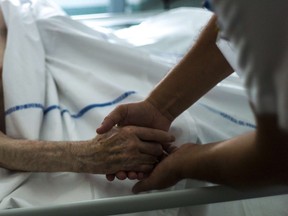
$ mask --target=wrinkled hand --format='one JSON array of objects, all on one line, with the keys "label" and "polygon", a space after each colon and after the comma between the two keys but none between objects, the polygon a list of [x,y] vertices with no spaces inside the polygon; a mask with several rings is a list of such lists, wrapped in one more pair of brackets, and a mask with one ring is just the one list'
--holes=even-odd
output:
[{"label": "wrinkled hand", "polygon": [[[110,181],[114,181],[115,177],[116,178],[120,180],[124,180],[128,178],[128,179],[133,180],[142,180],[148,177],[149,175],[149,173],[138,172],[128,171],[130,172],[120,171],[115,174],[110,174],[106,175],[107,180]],[[172,152],[178,148],[174,145],[168,144],[164,145],[162,145],[163,149],[164,150],[162,155],[161,158],[157,158],[159,159],[159,162],[166,158],[168,155],[167,151],[168,152]]]},{"label": "wrinkled hand", "polygon": [[113,110],[109,115],[105,117],[100,127],[96,131],[99,135],[108,132],[112,127],[116,125],[120,126],[133,125],[152,128],[168,131],[171,124],[171,120],[170,120],[165,116],[152,104],[147,100],[141,102],[128,104],[120,105]]},{"label": "wrinkled hand", "polygon": [[[168,131],[171,124],[171,120],[166,117],[158,110],[148,101],[146,100],[141,102],[128,104],[120,105],[113,110],[109,115],[105,117],[100,127],[96,131],[99,135],[108,132],[112,127],[116,125],[121,126],[130,125],[134,125],[152,128]],[[139,172],[141,173],[120,171],[114,174],[106,175],[107,180],[112,181],[117,177],[118,179],[123,180],[127,178],[132,179],[130,180],[136,179],[140,180],[146,177],[146,173]]]},{"label": "wrinkled hand", "polygon": [[85,172],[103,174],[109,174],[116,173],[121,170],[126,171],[142,172],[146,173],[151,171],[159,160],[158,158],[163,154],[163,150],[162,145],[170,145],[168,143],[174,140],[174,137],[170,134],[164,131],[159,130],[133,126],[126,126],[128,127],[114,128],[107,133],[98,136],[84,145],[81,145],[83,149],[77,152],[77,162],[81,164],[80,169]]}]

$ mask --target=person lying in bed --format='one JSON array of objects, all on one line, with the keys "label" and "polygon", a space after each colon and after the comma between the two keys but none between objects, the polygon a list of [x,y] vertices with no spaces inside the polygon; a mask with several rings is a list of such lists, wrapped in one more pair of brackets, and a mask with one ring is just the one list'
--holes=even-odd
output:
[{"label": "person lying in bed", "polygon": [[11,138],[5,135],[5,117],[3,97],[2,74],[3,59],[6,41],[7,31],[1,10],[0,13],[0,64],[1,68],[0,105],[0,163],[0,167],[15,171],[50,172],[71,172],[84,173],[105,174],[114,173],[121,170],[144,172],[150,172],[161,157],[166,148],[170,147],[169,143],[173,141],[174,137],[168,133],[160,130],[138,127],[116,127],[111,131],[105,134],[96,136],[94,139],[82,141],[60,141],[20,140]]}]

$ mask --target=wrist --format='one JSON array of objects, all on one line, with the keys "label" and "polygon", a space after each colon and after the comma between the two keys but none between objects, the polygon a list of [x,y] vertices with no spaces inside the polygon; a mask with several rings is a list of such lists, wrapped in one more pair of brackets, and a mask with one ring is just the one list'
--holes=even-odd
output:
[{"label": "wrist", "polygon": [[[178,116],[174,116],[173,113],[170,112],[172,107],[173,107],[174,102],[174,98],[170,96],[168,96],[164,93],[163,95],[162,92],[153,93],[153,91],[146,100],[146,102],[150,104],[169,121],[170,121],[170,123],[174,121],[174,119]],[[164,98],[166,98],[171,98],[168,100]]]},{"label": "wrist", "polygon": [[197,171],[199,164],[199,160],[198,156],[200,156],[198,152],[201,145],[191,143],[187,143],[180,146],[176,152],[172,153],[175,159],[174,158],[175,164],[175,169],[174,171],[177,176],[181,179],[185,179],[189,178],[194,179],[197,175],[198,177]]},{"label": "wrist", "polygon": [[110,156],[106,155],[105,154],[104,150],[103,152],[100,145],[99,144],[97,136],[96,138],[92,139],[93,140],[82,141],[70,143],[69,152],[69,159],[71,162],[71,166],[72,172],[83,173],[98,173],[96,174],[106,173],[107,168],[106,166],[110,165],[106,162],[106,158]]},{"label": "wrist", "polygon": [[68,151],[70,143],[68,142],[63,142],[41,141],[30,141],[26,140],[22,143],[20,140],[18,147],[19,151],[18,153],[22,155],[22,158],[19,154],[19,158],[23,161],[20,161],[21,165],[19,163],[20,170],[36,172],[69,172],[73,171],[73,161]]},{"label": "wrist", "polygon": [[[215,167],[210,162],[213,149],[216,144],[217,143],[204,144],[206,145],[200,144],[188,143],[183,145],[180,147],[181,151],[180,154],[181,158],[179,158],[180,162],[179,164],[181,164],[179,168],[180,171],[179,174],[183,180],[187,178],[191,179],[204,180],[209,180],[214,179],[214,178],[210,176],[217,175],[216,173],[217,169],[214,169]],[[212,167],[214,167],[213,169],[213,173],[211,173]]]},{"label": "wrist", "polygon": [[85,157],[86,159],[89,152],[88,153],[87,143],[90,141],[81,141],[77,142],[73,142],[69,143],[69,142],[66,143],[67,147],[67,155],[70,166],[70,171],[73,172],[78,172],[76,173],[84,172],[88,169],[87,164],[86,166],[84,165],[88,163],[86,162],[85,164]]}]

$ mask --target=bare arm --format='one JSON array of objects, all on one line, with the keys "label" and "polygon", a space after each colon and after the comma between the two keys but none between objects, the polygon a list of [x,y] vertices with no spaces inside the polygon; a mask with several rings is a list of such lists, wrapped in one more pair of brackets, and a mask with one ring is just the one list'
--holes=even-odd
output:
[{"label": "bare arm", "polygon": [[28,140],[18,140],[10,138],[1,133],[0,140],[0,165],[4,168],[19,171],[46,172],[79,172],[101,174],[107,174],[114,173],[121,170],[130,170],[142,172],[150,172],[163,153],[162,145],[167,147],[175,138],[166,132],[159,130],[131,126],[131,127],[120,128],[111,130],[110,132],[87,141],[67,141],[56,142]]},{"label": "bare arm", "polygon": [[42,141],[20,140],[13,139],[1,133],[0,140],[0,163],[1,167],[12,170],[17,171],[34,171],[38,172],[45,171],[49,172],[64,171],[75,171],[77,166],[76,161],[72,161],[72,154],[71,150],[81,144],[81,142],[77,143],[61,142],[48,142]]},{"label": "bare arm", "polygon": [[110,113],[103,121],[101,125],[97,130],[98,133],[104,133],[110,130],[115,125],[136,125],[161,129],[164,130],[168,130],[173,120],[186,109],[194,103],[218,83],[232,73],[233,70],[222,54],[221,52],[215,44],[218,33],[215,16],[213,16],[206,27],[202,32],[196,43],[177,66],[171,70],[165,78],[159,83],[145,100],[138,103],[120,105]]},{"label": "bare arm", "polygon": [[288,136],[278,128],[274,116],[264,116],[258,117],[258,128],[256,132],[243,135],[220,143],[204,145],[191,150],[190,154],[197,154],[197,158],[190,160],[187,156],[187,161],[183,164],[184,168],[182,170],[185,178],[195,178],[212,182],[234,186],[256,186],[282,184],[288,184],[288,176],[287,172],[288,168],[288,161],[287,157],[288,151]]},{"label": "bare arm", "polygon": [[215,16],[213,16],[206,27],[201,34],[197,42],[183,59],[158,85],[151,93],[147,99],[151,103],[162,113],[170,119],[173,120],[181,113],[195,102],[219,82],[225,78],[233,72],[233,70],[228,63],[216,45],[216,41],[218,33]]},{"label": "bare arm", "polygon": [[213,143],[202,145],[190,143],[182,145],[179,149],[173,152],[156,167],[148,178],[138,183],[134,186],[133,191],[137,193],[148,190],[161,189],[171,186],[175,184],[182,179],[187,178],[202,180],[219,184],[229,185],[235,187],[254,187],[272,185],[288,185],[288,142],[288,134],[282,131],[278,126],[275,116],[269,115],[257,116],[258,126],[256,132],[242,135],[223,142]]}]

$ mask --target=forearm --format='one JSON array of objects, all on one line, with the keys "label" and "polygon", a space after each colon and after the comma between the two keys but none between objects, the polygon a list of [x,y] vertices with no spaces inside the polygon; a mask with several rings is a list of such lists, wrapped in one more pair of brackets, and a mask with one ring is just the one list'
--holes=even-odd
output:
[{"label": "forearm", "polygon": [[[11,170],[20,171],[50,172],[67,171],[77,171],[77,163],[73,161],[73,157],[70,150],[74,146],[76,146],[76,143],[70,142],[50,142],[40,141],[22,140],[18,140],[12,139],[0,132],[0,166]],[[2,75],[3,61],[6,44],[7,36],[7,29],[1,8],[0,11],[0,97],[3,99],[0,99],[0,113],[4,114],[3,94],[2,79]],[[0,126],[1,131],[5,132],[5,125],[4,121],[5,119],[2,115],[1,119]]]},{"label": "forearm", "polygon": [[212,17],[206,28],[202,32],[199,39],[195,45],[182,60],[159,84],[151,93],[147,99],[154,105],[164,114],[173,120],[181,113],[195,102],[219,82],[232,73],[232,69],[216,45],[217,32],[216,17]]},{"label": "forearm", "polygon": [[81,145],[81,142],[54,142],[40,141],[22,140],[18,140],[12,139],[2,134],[0,138],[0,163],[1,167],[11,170],[18,171],[45,172],[58,172],[62,171],[73,172],[81,171],[77,169],[80,167],[77,161],[77,155],[72,151],[76,152],[77,146]]},{"label": "forearm", "polygon": [[18,140],[10,138],[2,133],[0,133],[0,166],[7,169],[18,171],[45,172],[72,172],[100,174],[111,174],[120,171],[151,172],[155,164],[163,154],[162,144],[168,148],[174,139],[170,134],[161,130],[140,127],[126,126],[128,127],[115,128],[104,134],[96,136],[95,138],[85,141],[48,141]]},{"label": "forearm", "polygon": [[[258,136],[255,131],[254,133],[246,134],[226,141],[213,144],[199,145],[195,150],[190,152],[190,159],[188,153],[187,156],[183,161],[184,167],[183,165],[182,173],[184,174],[183,178],[191,178],[208,181],[215,183],[228,185],[237,187],[248,186],[259,186],[277,184],[287,184],[287,149],[283,153],[283,149],[273,150],[267,151],[260,142]],[[192,154],[198,155],[194,157],[191,157]]]},{"label": "forearm", "polygon": [[[258,174],[258,169],[255,165],[255,161],[257,161],[253,147],[253,144],[255,140],[255,133],[244,135],[233,139],[213,144],[214,143],[199,146],[197,150],[198,152],[198,156],[194,158],[193,164],[198,164],[198,166],[193,166],[193,170],[189,172],[189,167],[187,166],[183,169],[183,173],[188,174],[187,178],[194,178],[211,182],[216,183],[228,185],[237,185],[241,184],[246,185],[250,182],[250,183],[255,181],[255,177],[253,177],[254,174]],[[190,154],[197,154],[196,152]],[[187,165],[190,163],[189,161]]]}]

